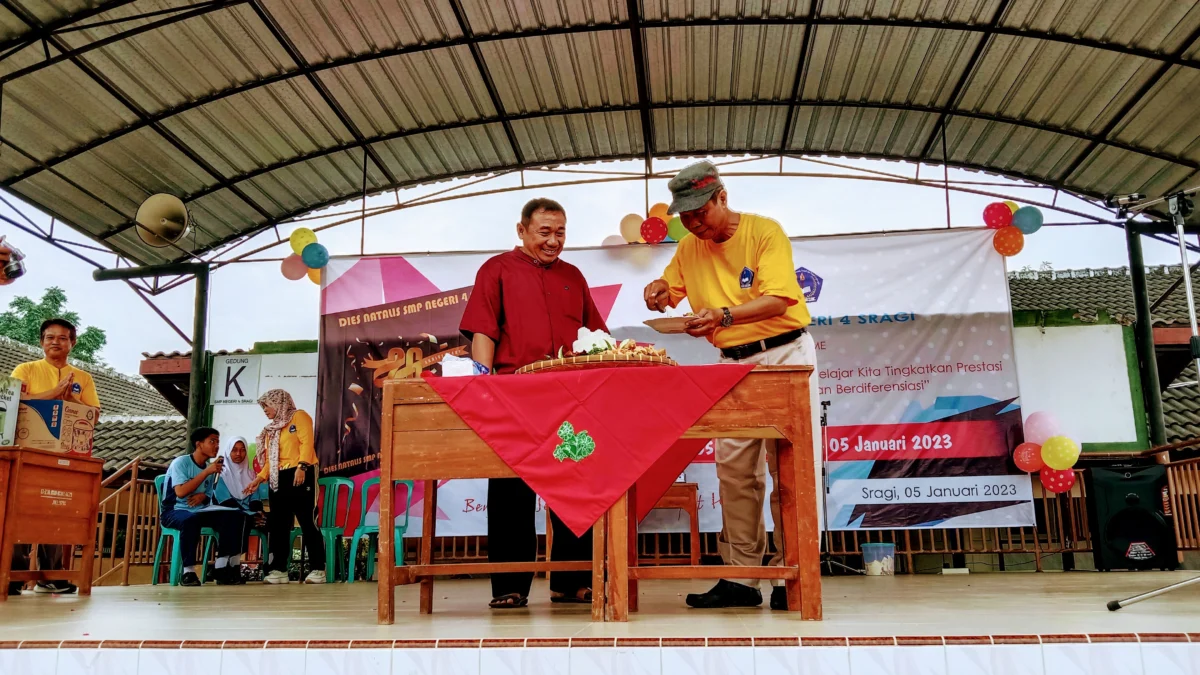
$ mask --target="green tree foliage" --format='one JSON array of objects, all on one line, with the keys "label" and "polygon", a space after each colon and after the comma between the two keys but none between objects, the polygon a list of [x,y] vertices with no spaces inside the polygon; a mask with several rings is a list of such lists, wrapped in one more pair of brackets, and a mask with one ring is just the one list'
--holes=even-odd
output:
[{"label": "green tree foliage", "polygon": [[[62,288],[52,287],[47,289],[40,301],[36,302],[27,297],[19,296],[10,301],[8,310],[0,314],[0,334],[16,341],[35,346],[40,346],[40,326],[46,320],[52,318],[64,318],[79,327],[80,321],[77,313],[66,309],[67,297]],[[83,362],[96,364],[100,363],[99,352],[105,346],[107,339],[104,330],[94,327],[79,330],[77,343],[71,354],[72,358]]]}]

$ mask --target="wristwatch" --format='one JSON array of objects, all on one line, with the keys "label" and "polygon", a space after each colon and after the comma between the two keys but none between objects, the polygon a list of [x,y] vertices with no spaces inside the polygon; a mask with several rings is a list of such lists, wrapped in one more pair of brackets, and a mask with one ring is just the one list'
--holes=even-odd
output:
[{"label": "wristwatch", "polygon": [[721,309],[723,314],[720,324],[723,327],[727,328],[733,326],[733,317],[728,306]]}]

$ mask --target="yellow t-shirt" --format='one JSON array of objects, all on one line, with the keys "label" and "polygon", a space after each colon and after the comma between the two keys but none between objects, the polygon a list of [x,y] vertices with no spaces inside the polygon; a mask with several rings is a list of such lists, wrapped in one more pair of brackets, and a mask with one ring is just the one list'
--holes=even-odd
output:
[{"label": "yellow t-shirt", "polygon": [[688,236],[678,243],[674,257],[664,272],[663,279],[670,285],[670,304],[675,306],[686,297],[694,309],[734,307],[764,296],[780,297],[788,302],[785,314],[758,322],[717,328],[708,338],[718,349],[751,343],[805,327],[812,321],[804,297],[796,278],[791,243],[779,223],[771,219],[751,214],[741,214],[738,228],[729,240],[719,243]]},{"label": "yellow t-shirt", "polygon": [[[309,414],[298,409],[293,415],[288,426],[281,430],[279,441],[279,471],[297,467],[301,462],[313,465],[318,464],[314,443],[314,427],[312,418]],[[268,451],[266,447],[255,449],[259,453],[264,453],[264,458],[263,466],[258,475],[265,480],[270,478],[269,458],[265,455]]]},{"label": "yellow t-shirt", "polygon": [[46,360],[41,360],[19,364],[12,372],[12,377],[22,380],[23,384],[22,390],[27,394],[40,394],[53,389],[70,373],[74,373],[74,384],[67,400],[98,408],[100,404],[93,379],[89,373],[68,364],[61,369],[57,368]]}]

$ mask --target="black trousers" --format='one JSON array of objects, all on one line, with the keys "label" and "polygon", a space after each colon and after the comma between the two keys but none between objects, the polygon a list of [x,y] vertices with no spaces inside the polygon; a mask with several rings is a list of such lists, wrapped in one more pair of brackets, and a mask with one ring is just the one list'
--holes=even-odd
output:
[{"label": "black trousers", "polygon": [[266,570],[287,572],[292,550],[290,535],[294,521],[298,523],[302,533],[302,540],[312,571],[325,570],[325,549],[323,538],[316,522],[316,500],[317,496],[316,471],[311,469],[305,472],[305,480],[301,486],[294,486],[295,468],[280,470],[278,480],[278,490],[271,490],[269,494],[270,509],[267,514],[267,525],[270,553]]},{"label": "black trousers", "polygon": [[[506,478],[488,480],[488,562],[533,562],[537,552],[536,524],[534,518],[536,507],[536,494],[524,481],[518,478]],[[592,530],[579,538],[555,515],[551,513],[553,536],[552,559],[559,561],[590,561],[592,557]],[[491,575],[492,596],[497,597],[513,593],[528,597],[534,573],[503,573]],[[551,591],[571,595],[591,585],[591,572],[554,572],[551,576]]]},{"label": "black trousers", "polygon": [[197,564],[197,551],[202,528],[209,527],[216,531],[218,536],[217,557],[225,557],[242,553],[245,549],[247,524],[245,515],[237,511],[213,511],[197,513],[178,509],[162,512],[160,519],[162,525],[180,530],[179,548],[183,566],[192,566]]}]

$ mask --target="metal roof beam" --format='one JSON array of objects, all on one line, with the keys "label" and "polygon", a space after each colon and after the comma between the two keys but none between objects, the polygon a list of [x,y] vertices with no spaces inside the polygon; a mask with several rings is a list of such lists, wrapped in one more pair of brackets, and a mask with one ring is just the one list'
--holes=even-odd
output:
[{"label": "metal roof beam", "polygon": [[[123,106],[140,118],[147,118],[147,113],[88,62],[74,53],[57,37],[52,37],[46,39],[58,49],[63,52],[62,56],[67,58],[86,75]],[[224,176],[171,132],[160,124],[151,122],[150,127],[182,154],[215,179],[223,182]],[[40,22],[32,15],[17,5],[11,0],[0,0],[0,4],[34,29],[41,27]],[[229,191],[265,218],[270,219],[272,215],[235,186],[231,186]],[[245,0],[238,0],[204,7],[205,12],[240,2]],[[188,12],[163,21],[180,21],[195,12]]]},{"label": "metal roof beam", "polygon": [[38,28],[32,28],[25,33],[11,37],[0,42],[0,51],[6,51],[12,48],[16,51],[34,44],[67,27],[78,22],[119,8],[137,1],[138,0],[111,0],[100,4],[60,18],[45,24]]},{"label": "metal roof beam", "polygon": [[[966,86],[991,41],[992,31],[999,26],[1006,12],[1011,0],[1001,0],[989,24],[989,30],[983,33],[947,100],[947,108],[953,108],[957,105]],[[928,158],[940,133],[944,133],[947,119],[946,113],[942,113],[935,124],[933,131],[919,155],[923,158]],[[945,144],[943,139],[943,152],[945,149]]]},{"label": "metal roof beam", "polygon": [[[86,142],[43,161],[47,167],[52,167],[145,127],[217,101],[278,83],[330,69],[440,49],[499,41],[545,36],[564,35],[629,30],[628,22],[555,27],[541,29],[466,36],[396,47],[342,57],[239,84],[148,115],[132,124]],[[684,21],[641,21],[642,31],[652,28],[757,25],[853,26],[906,27],[981,32],[988,30],[995,34],[1060,42],[1097,49],[1120,52],[1184,67],[1200,69],[1200,60],[1183,58],[1179,55],[1166,55],[1148,50],[1070,36],[972,24],[906,20],[860,19],[849,17],[760,17],[737,19],[691,19]],[[2,185],[11,185],[33,176],[43,170],[39,165],[4,181]],[[249,0],[230,0],[229,5],[239,4]]]},{"label": "metal roof beam", "polygon": [[[1008,124],[1100,143],[1171,163],[1200,170],[1200,162],[1097,137],[1083,132],[1058,128],[1030,121],[968,111],[947,111],[942,108],[904,104],[840,101],[802,101],[793,102],[773,101],[736,101],[653,104],[648,108],[664,110],[712,107],[751,106],[759,107],[774,106],[892,110],[956,116],[996,123]],[[283,168],[360,148],[364,145],[387,142],[418,135],[500,123],[500,118],[490,117],[398,131],[345,144],[333,146],[264,166],[206,187],[195,193],[185,196],[185,201],[191,201]],[[641,105],[628,105],[530,112],[506,116],[511,121],[570,115],[641,111]],[[102,235],[105,240],[130,228],[127,223]],[[920,161],[920,157],[911,157],[911,161]]]},{"label": "metal roof beam", "polygon": [[655,138],[651,108],[652,101],[649,89],[647,65],[644,52],[645,48],[642,15],[638,0],[627,0],[626,4],[628,24],[639,104],[638,107],[642,132],[645,172],[648,176],[652,170],[652,161],[655,148]]},{"label": "metal roof beam", "polygon": [[250,0],[251,7],[273,37],[288,54],[299,71],[304,73],[309,82],[343,125],[362,146],[367,154],[389,183],[395,182],[395,177],[370,145],[363,143],[364,135],[331,93],[323,81],[309,68],[306,59],[260,0]]},{"label": "metal roof beam", "polygon": [[[796,103],[802,94],[810,55],[812,34],[815,26],[809,22],[805,27],[801,43],[800,54],[790,99],[791,103],[788,107],[785,119],[783,137],[780,144],[779,153],[784,154],[794,134]],[[809,12],[809,19],[819,14],[823,0],[814,0]]]},{"label": "metal roof beam", "polygon": [[[1134,109],[1153,89],[1170,70],[1174,64],[1168,62],[1161,65],[1126,102],[1097,135],[1098,139],[1092,141],[1062,173],[1062,181],[1068,180],[1077,170],[1083,166],[1091,155],[1101,143],[1100,139],[1107,139]],[[1198,26],[1180,46],[1173,56],[1182,57],[1200,37],[1200,26]]]},{"label": "metal roof beam", "polygon": [[[468,47],[482,80],[498,119],[502,124],[506,136],[514,156],[519,164],[524,164],[526,160],[517,139],[510,120],[507,116],[494,81],[483,56],[478,42],[471,41]],[[474,34],[460,0],[449,0],[450,5],[463,36],[470,39]]]}]

